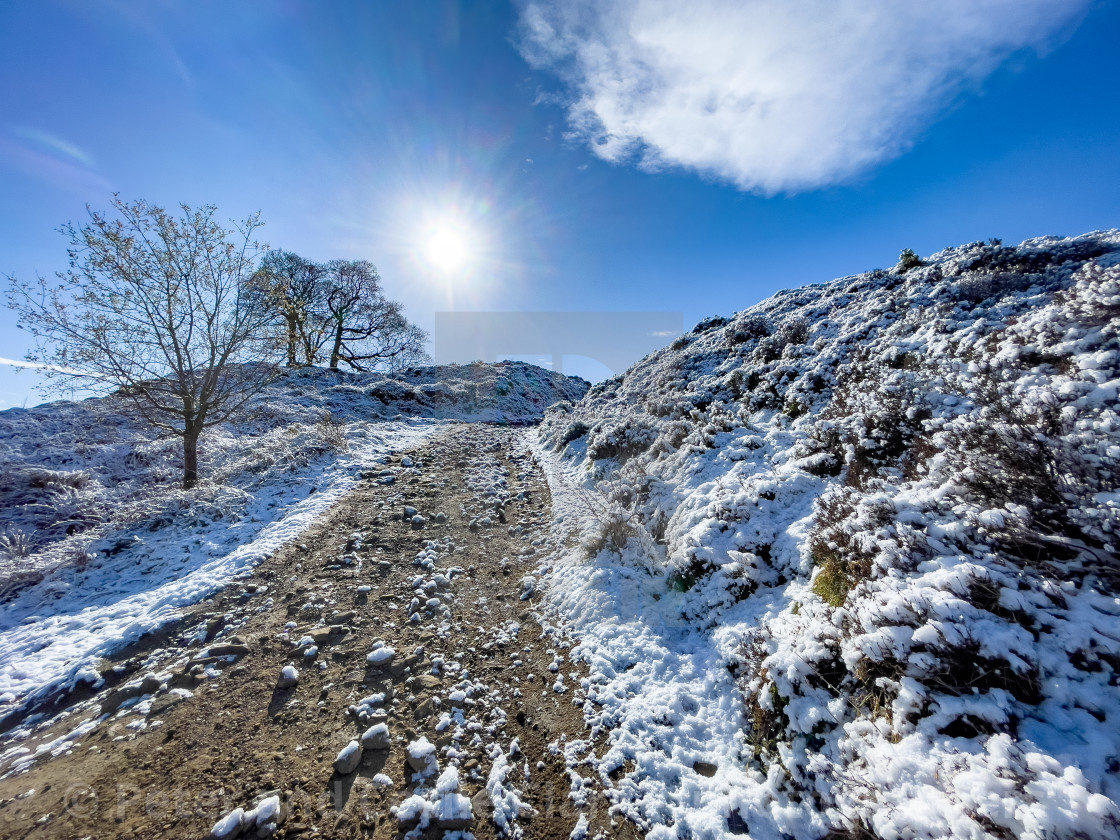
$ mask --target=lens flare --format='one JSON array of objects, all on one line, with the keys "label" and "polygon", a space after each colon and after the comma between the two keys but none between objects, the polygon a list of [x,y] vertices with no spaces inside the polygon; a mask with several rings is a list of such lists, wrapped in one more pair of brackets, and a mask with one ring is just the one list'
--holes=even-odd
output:
[{"label": "lens flare", "polygon": [[441,226],[430,235],[426,243],[426,251],[427,259],[437,268],[443,271],[448,272],[461,268],[469,258],[469,250],[467,240],[462,232],[449,226]]}]

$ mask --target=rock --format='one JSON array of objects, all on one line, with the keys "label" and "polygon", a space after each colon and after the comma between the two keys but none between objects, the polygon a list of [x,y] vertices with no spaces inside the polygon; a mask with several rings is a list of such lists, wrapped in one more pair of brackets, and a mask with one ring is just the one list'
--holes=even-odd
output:
[{"label": "rock", "polygon": [[[351,610],[342,612],[335,612],[328,618],[327,623],[332,626],[339,625],[348,625],[355,619],[355,612]],[[370,591],[367,586],[366,591]]]},{"label": "rock", "polygon": [[376,649],[367,655],[367,662],[376,667],[384,667],[388,666],[396,655],[395,650],[390,647],[384,646]]},{"label": "rock", "polygon": [[493,806],[487,788],[480,789],[471,799],[472,812],[489,817],[493,812]]},{"label": "rock", "polygon": [[180,689],[174,689],[155,699],[152,703],[149,712],[149,716],[157,716],[165,712],[189,697],[193,696],[191,692]]},{"label": "rock", "polygon": [[214,824],[209,836],[213,840],[230,840],[239,836],[242,832],[245,813],[243,808],[238,807],[227,814]]},{"label": "rock", "polygon": [[429,692],[438,688],[441,684],[441,679],[433,674],[422,674],[413,678],[412,683],[413,691],[422,692]]},{"label": "rock", "polygon": [[429,775],[438,769],[438,762],[436,756],[436,748],[425,736],[421,736],[416,740],[409,742],[407,749],[407,764],[415,773]]},{"label": "rock", "polygon": [[457,792],[443,794],[436,802],[434,809],[434,816],[437,827],[444,830],[463,830],[469,828],[473,820],[472,800]]},{"label": "rock", "polygon": [[286,665],[282,670],[276,686],[279,690],[288,689],[298,685],[299,679],[299,674],[297,669],[292,665]]},{"label": "rock", "polygon": [[309,635],[316,645],[324,644],[328,643],[331,635],[331,628],[327,627],[318,627],[310,631]]},{"label": "rock", "polygon": [[714,776],[718,769],[717,765],[711,763],[700,761],[698,761],[693,764],[694,771],[703,776],[710,778]]},{"label": "rock", "polygon": [[361,735],[360,743],[363,750],[389,750],[391,742],[389,730],[387,724],[383,723],[379,723],[372,726]]},{"label": "rock", "polygon": [[209,642],[227,625],[227,619],[224,615],[210,619],[206,625],[205,641]]},{"label": "rock", "polygon": [[348,775],[356,770],[361,761],[362,753],[362,746],[357,740],[351,740],[339,753],[336,758],[333,765],[335,771],[341,775]]},{"label": "rock", "polygon": [[287,815],[278,793],[271,793],[261,800],[252,811],[246,812],[243,818],[243,824],[246,829],[256,826],[256,837],[268,837],[276,833],[279,825],[283,823]]},{"label": "rock", "polygon": [[209,656],[214,657],[229,657],[227,656],[240,657],[249,653],[250,649],[244,643],[227,643],[211,646],[208,650]]},{"label": "rock", "polygon": [[153,694],[157,692],[161,686],[161,681],[157,678],[153,676],[147,676],[142,681],[140,685],[140,693],[144,695]]},{"label": "rock", "polygon": [[402,520],[408,520],[418,514],[418,510],[414,507],[410,506],[405,506],[403,510]]},{"label": "rock", "polygon": [[122,704],[128,700],[139,697],[142,693],[140,684],[139,685],[123,686],[110,692],[102,702],[100,708],[101,714],[112,713],[118,710]]},{"label": "rock", "polygon": [[437,512],[434,517],[434,521],[438,524],[444,524],[447,520],[447,515],[443,512]]},{"label": "rock", "polygon": [[413,528],[416,529],[422,528],[426,523],[427,520],[421,515],[417,514],[417,515],[412,516],[410,521]]}]

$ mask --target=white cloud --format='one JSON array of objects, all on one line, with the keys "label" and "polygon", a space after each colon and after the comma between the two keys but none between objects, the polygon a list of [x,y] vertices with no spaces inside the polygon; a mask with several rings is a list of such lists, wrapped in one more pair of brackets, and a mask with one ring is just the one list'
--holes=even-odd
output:
[{"label": "white cloud", "polygon": [[728,180],[741,188],[764,193],[790,192],[834,184],[903,152],[937,113],[1020,49],[1044,50],[1082,18],[1089,0],[690,0],[525,0],[521,10],[521,52],[532,65],[557,71],[571,86],[570,117],[574,135],[587,141],[598,156],[613,163],[635,160],[650,170],[677,165]]}]

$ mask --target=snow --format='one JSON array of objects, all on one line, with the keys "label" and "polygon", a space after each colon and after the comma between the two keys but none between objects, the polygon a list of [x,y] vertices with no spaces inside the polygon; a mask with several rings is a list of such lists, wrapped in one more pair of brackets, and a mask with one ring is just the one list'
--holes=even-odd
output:
[{"label": "snow", "polygon": [[376,649],[367,655],[367,661],[373,665],[382,665],[387,663],[395,657],[396,652],[392,647],[384,646]]},{"label": "snow", "polygon": [[832,831],[888,837],[1115,836],[1119,828],[1120,696],[1114,681],[1120,654],[1120,602],[1115,589],[1119,463],[1120,231],[1067,239],[1045,238],[1010,247],[979,243],[942,252],[904,274],[886,270],[786,292],[728,319],[712,319],[619,377],[595,386],[581,402],[550,408],[533,447],[552,489],[556,546],[538,570],[538,589],[576,641],[569,655],[590,671],[572,690],[601,749],[583,741],[562,744],[576,805],[586,804],[590,771],[617,813],[634,821],[650,837],[727,837],[749,828],[752,837],[821,837]]},{"label": "snow", "polygon": [[391,811],[401,824],[416,823],[416,829],[406,836],[416,836],[434,820],[438,826],[445,829],[460,830],[469,826],[473,818],[473,811],[470,799],[458,792],[460,785],[457,768],[449,767],[439,776],[434,787],[426,791],[419,791],[404,800],[400,805],[393,807]]},{"label": "snow", "polygon": [[243,808],[238,807],[233,810],[220,819],[213,827],[211,831],[211,837],[215,840],[225,840],[225,838],[234,837],[241,832],[244,819],[245,813]]},{"label": "snow", "polygon": [[534,812],[524,799],[524,794],[513,785],[509,779],[511,768],[506,757],[496,745],[490,755],[493,761],[485,786],[493,809],[492,818],[501,835],[517,840],[523,836],[523,830],[517,821],[522,814]]},{"label": "snow", "polygon": [[299,671],[292,665],[287,665],[282,668],[280,678],[278,681],[278,687],[283,688],[288,688],[297,685],[299,681]]},{"label": "snow", "polygon": [[409,766],[415,771],[415,776],[421,778],[435,773],[438,769],[438,765],[435,745],[422,735],[418,738],[410,742],[406,749]]}]

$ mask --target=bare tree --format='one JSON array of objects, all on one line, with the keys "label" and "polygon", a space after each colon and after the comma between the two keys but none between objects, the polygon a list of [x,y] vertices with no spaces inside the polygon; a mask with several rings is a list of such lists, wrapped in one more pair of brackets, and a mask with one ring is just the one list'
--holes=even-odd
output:
[{"label": "bare tree", "polygon": [[204,429],[231,417],[274,376],[276,342],[269,322],[275,317],[254,288],[253,276],[259,247],[251,238],[261,222],[255,214],[228,231],[215,222],[215,206],[193,209],[183,203],[178,218],[142,200],[127,203],[114,196],[113,217],[89,209],[90,222],[78,228],[69,223],[60,230],[69,238],[69,270],[57,274],[56,284],[42,278],[26,285],[9,275],[9,305],[19,313],[21,326],[37,338],[37,346],[26,358],[49,366],[49,374],[66,379],[69,385],[117,390],[153,425],[182,437],[184,450],[183,486],[191,489],[198,480],[198,439]]},{"label": "bare tree", "polygon": [[326,265],[326,289],[323,300],[331,347],[329,367],[336,371],[342,362],[359,371],[383,368],[398,369],[427,358],[424,347],[427,335],[404,317],[402,304],[384,298],[377,269],[366,260],[334,260]]},{"label": "bare tree", "polygon": [[325,324],[319,312],[323,290],[323,267],[292,252],[273,250],[263,256],[257,276],[257,281],[270,306],[274,307],[283,322],[287,363],[289,367],[314,364],[316,356],[327,339]]}]

